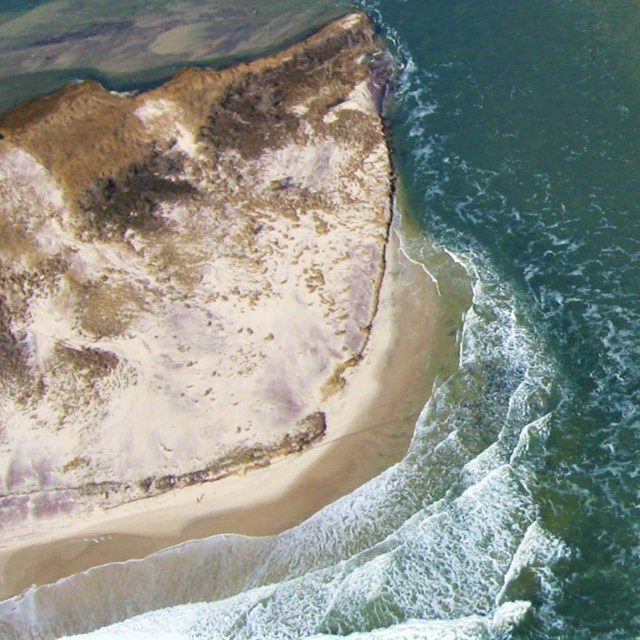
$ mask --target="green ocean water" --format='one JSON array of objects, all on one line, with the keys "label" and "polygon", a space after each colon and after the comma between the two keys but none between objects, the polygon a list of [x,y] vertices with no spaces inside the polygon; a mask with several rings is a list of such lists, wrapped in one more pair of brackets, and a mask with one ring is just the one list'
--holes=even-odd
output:
[{"label": "green ocean water", "polygon": [[292,0],[273,0],[266,4],[249,0],[182,0],[137,0],[126,2],[115,0],[88,2],[84,0],[0,0],[0,112],[38,94],[51,92],[69,82],[82,78],[93,78],[118,91],[139,90],[159,84],[187,64],[221,66],[267,53],[306,36],[313,30],[345,11],[330,0],[313,0],[292,11]]},{"label": "green ocean water", "polygon": [[[417,423],[412,447],[403,461],[291,531],[274,538],[218,537],[107,571],[100,606],[83,595],[83,576],[0,604],[0,632],[9,637],[57,637],[94,629],[98,620],[118,621],[150,609],[159,609],[90,636],[96,638],[488,638],[632,639],[640,637],[640,479],[638,459],[640,440],[640,2],[569,0],[365,0],[349,5],[369,12],[399,63],[398,87],[388,116],[394,160],[402,188],[398,206],[423,232],[406,240],[409,251],[437,278],[444,296],[470,286],[474,296],[460,338],[460,368],[451,378],[440,383]],[[271,31],[261,41],[263,50],[297,36],[348,5],[306,3],[303,16],[291,1],[269,6]],[[129,24],[132,15],[169,12],[174,3],[78,3],[78,23],[90,30],[96,7],[109,8],[110,23]],[[50,90],[56,70],[19,68],[12,76],[3,65],[2,105],[35,90]],[[25,3],[0,2],[0,53],[14,13],[28,15]],[[181,58],[173,60],[137,71],[140,83],[154,82]],[[104,80],[118,87],[123,73],[103,68]],[[280,15],[296,28],[274,34]],[[32,41],[41,41],[48,27],[40,23]],[[222,59],[256,53],[228,50]],[[108,29],[90,38],[107,38]],[[76,66],[63,73],[82,74]]]}]

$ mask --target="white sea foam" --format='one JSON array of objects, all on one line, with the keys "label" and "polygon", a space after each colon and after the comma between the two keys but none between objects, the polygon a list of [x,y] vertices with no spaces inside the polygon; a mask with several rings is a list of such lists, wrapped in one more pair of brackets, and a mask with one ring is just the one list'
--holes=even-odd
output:
[{"label": "white sea foam", "polygon": [[[341,637],[347,640],[489,640],[505,634],[525,617],[530,607],[528,602],[510,602],[498,608],[492,616],[471,615],[460,619],[427,621],[428,620],[411,620],[385,628],[352,633],[345,636],[321,633],[300,637],[305,640],[336,640]],[[90,637],[95,640],[192,640],[196,637],[189,628],[168,632],[163,630],[156,625],[151,625],[145,620],[141,618],[135,628],[126,628],[121,624],[93,633]],[[185,621],[199,613],[199,605],[189,605],[183,617]],[[88,637],[84,636],[69,636],[67,640],[73,640]]]},{"label": "white sea foam", "polygon": [[[303,525],[271,541],[263,566],[244,583],[258,586],[224,600],[161,610],[85,636],[99,640],[162,637],[213,640],[219,638],[331,638],[337,635],[355,638],[495,638],[524,618],[531,604],[508,600],[509,588],[529,566],[549,584],[553,581],[550,568],[564,552],[561,544],[544,533],[536,519],[536,508],[519,472],[512,464],[520,464],[537,439],[543,447],[549,416],[545,411],[548,383],[535,366],[506,366],[520,378],[509,382],[512,391],[502,400],[489,396],[487,407],[494,412],[495,432],[486,446],[479,447],[468,417],[455,415],[451,384],[471,385],[467,392],[482,395],[482,376],[470,375],[487,357],[492,363],[498,357],[529,362],[532,356],[524,333],[514,330],[515,314],[493,308],[491,282],[474,286],[474,300],[477,306],[468,316],[462,339],[465,358],[459,373],[437,390],[421,419],[410,453],[403,461],[357,491],[323,510]],[[373,625],[373,631],[350,633]],[[251,552],[251,540],[243,553]]]}]

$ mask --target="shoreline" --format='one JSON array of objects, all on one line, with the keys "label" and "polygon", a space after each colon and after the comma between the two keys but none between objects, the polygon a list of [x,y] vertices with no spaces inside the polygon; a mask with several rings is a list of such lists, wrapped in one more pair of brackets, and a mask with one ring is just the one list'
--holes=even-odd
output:
[{"label": "shoreline", "polygon": [[421,267],[403,256],[395,227],[395,220],[386,247],[387,266],[382,283],[378,308],[363,361],[345,373],[346,388],[328,404],[328,415],[341,416],[340,428],[328,430],[325,438],[305,451],[276,460],[269,467],[129,503],[82,523],[72,522],[48,535],[23,540],[0,549],[0,600],[11,598],[33,585],[48,584],[91,567],[139,558],[188,540],[226,533],[257,536],[272,535],[295,526],[331,502],[357,488],[403,457],[413,434],[415,421],[430,396],[434,379],[455,365],[455,338],[450,333],[435,286]]}]

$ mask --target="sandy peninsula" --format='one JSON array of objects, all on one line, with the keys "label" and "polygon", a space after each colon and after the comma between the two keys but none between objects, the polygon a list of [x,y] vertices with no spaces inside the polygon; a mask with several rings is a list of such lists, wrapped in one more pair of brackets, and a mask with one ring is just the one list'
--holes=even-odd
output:
[{"label": "sandy peninsula", "polygon": [[351,14],[277,55],[223,71],[187,70],[156,90],[134,96],[115,95],[88,81],[19,107],[0,118],[0,267],[0,360],[3,378],[0,406],[0,599],[98,564],[134,558],[189,538],[230,531],[264,536],[290,527],[399,459],[408,445],[417,414],[427,399],[435,376],[450,368],[454,332],[437,310],[437,292],[422,269],[404,258],[392,228],[392,173],[380,110],[391,68],[364,14]]}]

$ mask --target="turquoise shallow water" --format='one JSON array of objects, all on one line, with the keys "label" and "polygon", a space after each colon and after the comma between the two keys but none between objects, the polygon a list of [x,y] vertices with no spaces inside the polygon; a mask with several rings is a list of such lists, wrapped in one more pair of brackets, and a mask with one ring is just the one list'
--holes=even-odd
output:
[{"label": "turquoise shallow water", "polygon": [[119,0],[32,0],[28,1],[0,0],[0,111],[8,109],[38,93],[50,92],[78,78],[93,78],[118,91],[136,90],[155,85],[172,75],[186,64],[223,66],[235,61],[266,53],[304,37],[319,25],[344,12],[331,0],[311,0],[293,10],[291,0],[272,0],[268,3],[257,3],[250,0],[182,0],[133,0],[126,2]]},{"label": "turquoise shallow water", "polygon": [[162,603],[199,602],[143,615],[92,638],[483,638],[640,638],[639,496],[640,394],[640,75],[637,70],[640,4],[559,0],[364,0],[353,5],[369,12],[400,62],[399,88],[389,116],[395,165],[402,180],[404,211],[424,232],[407,243],[437,279],[445,296],[470,286],[474,302],[464,318],[459,372],[440,385],[419,419],[410,451],[402,462],[293,530],[273,539],[216,538],[162,554],[151,563],[128,563],[111,575],[99,607],[82,602],[82,577],[64,582],[52,595],[41,589],[0,607],[0,630],[31,628],[33,637],[53,637],[92,628],[105,610],[113,621]]}]

